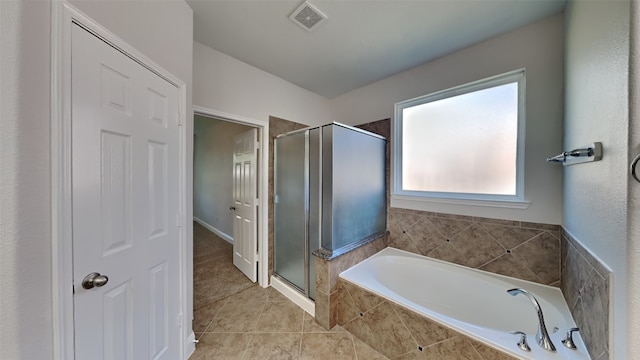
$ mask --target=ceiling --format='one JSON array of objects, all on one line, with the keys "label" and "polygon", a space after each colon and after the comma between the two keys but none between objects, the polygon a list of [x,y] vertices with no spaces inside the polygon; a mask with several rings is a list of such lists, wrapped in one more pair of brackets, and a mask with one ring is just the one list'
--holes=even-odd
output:
[{"label": "ceiling", "polygon": [[186,0],[194,12],[194,40],[329,99],[463,48],[559,12],[564,8],[565,0],[376,0],[308,0],[311,4],[327,16],[327,20],[310,33],[288,19],[303,1],[249,0]]}]

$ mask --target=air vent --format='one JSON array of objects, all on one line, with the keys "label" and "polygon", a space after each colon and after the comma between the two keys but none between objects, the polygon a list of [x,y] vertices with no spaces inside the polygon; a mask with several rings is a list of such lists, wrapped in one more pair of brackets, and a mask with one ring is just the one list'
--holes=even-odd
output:
[{"label": "air vent", "polygon": [[316,8],[308,2],[306,1],[300,5],[289,17],[292,21],[308,31],[311,31],[315,29],[321,24],[326,21],[327,17]]}]

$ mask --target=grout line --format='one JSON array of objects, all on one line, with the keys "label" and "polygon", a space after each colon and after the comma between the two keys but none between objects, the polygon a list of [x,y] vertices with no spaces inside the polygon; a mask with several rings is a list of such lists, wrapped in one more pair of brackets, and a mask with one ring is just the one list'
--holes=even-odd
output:
[{"label": "grout line", "polygon": [[298,357],[299,359],[302,355],[302,344],[304,336],[304,333],[301,333],[300,338],[298,352]]},{"label": "grout line", "polygon": [[398,312],[397,307],[400,305],[391,304],[390,302],[391,308],[393,312],[399,320],[400,322],[405,328],[410,335],[411,338],[414,342],[414,350],[417,346],[421,346],[423,345],[419,344],[414,334],[409,328],[406,324],[406,323],[403,319]]},{"label": "grout line", "polygon": [[252,343],[254,336],[255,335],[251,334],[249,335],[249,339],[246,344],[245,347],[244,352],[243,350],[241,359],[245,359],[247,355],[247,352],[249,348],[251,343]]},{"label": "grout line", "polygon": [[303,333],[304,331],[305,319],[308,314],[307,314],[305,310],[301,309],[298,310],[302,310],[303,315],[302,318],[302,322],[300,330],[300,333]]},{"label": "grout line", "polygon": [[255,327],[254,332],[258,327],[258,325],[263,314],[265,310],[267,304],[266,300],[263,304],[262,309],[260,312],[259,317],[258,315],[257,320],[255,324]]},{"label": "grout line", "polygon": [[217,318],[221,311],[227,303],[229,297],[227,297],[220,300],[218,301],[225,301],[215,313],[211,319],[208,324],[202,332],[202,333],[206,333],[209,328],[215,319]]},{"label": "grout line", "polygon": [[359,360],[359,358],[357,350],[355,344],[355,337],[354,335],[347,332],[347,333],[351,335],[352,336],[350,336],[354,353],[355,357],[356,360]]}]

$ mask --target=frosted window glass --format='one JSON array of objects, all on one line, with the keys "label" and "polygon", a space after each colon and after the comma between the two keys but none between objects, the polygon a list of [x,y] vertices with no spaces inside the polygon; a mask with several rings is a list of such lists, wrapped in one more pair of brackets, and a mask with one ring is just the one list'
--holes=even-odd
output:
[{"label": "frosted window glass", "polygon": [[517,144],[518,126],[518,83],[514,82],[418,105],[402,109],[402,191],[413,191],[505,195],[516,195]]}]

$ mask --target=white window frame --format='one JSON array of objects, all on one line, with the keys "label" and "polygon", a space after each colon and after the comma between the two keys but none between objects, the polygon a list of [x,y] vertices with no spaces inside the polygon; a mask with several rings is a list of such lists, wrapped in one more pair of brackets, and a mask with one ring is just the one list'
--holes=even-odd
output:
[{"label": "white window frame", "polygon": [[[391,206],[424,210],[433,210],[429,208],[425,208],[424,204],[448,204],[469,205],[504,208],[525,209],[529,207],[530,202],[526,201],[524,193],[525,165],[525,130],[526,76],[525,69],[520,69],[491,77],[400,102],[395,104],[392,132],[393,147],[392,145]],[[493,87],[514,82],[518,82],[518,114],[516,156],[516,195],[481,194],[444,192],[412,191],[402,190],[402,117],[403,109]]]}]

